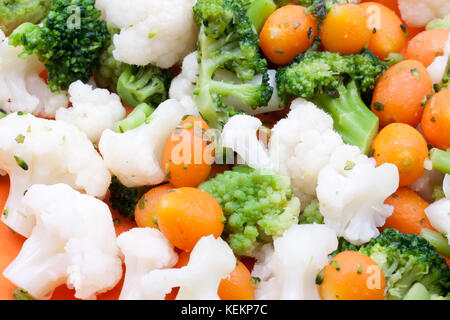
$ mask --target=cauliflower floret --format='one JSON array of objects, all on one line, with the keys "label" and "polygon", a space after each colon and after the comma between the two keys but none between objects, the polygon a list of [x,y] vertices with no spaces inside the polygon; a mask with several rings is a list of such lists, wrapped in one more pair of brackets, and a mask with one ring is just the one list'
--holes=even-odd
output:
[{"label": "cauliflower floret", "polygon": [[244,163],[239,164],[246,164],[251,167],[256,169],[263,168],[269,169],[273,166],[267,151],[262,142],[258,140],[257,133],[262,124],[262,123],[258,118],[248,115],[235,115],[228,120],[223,129],[221,138],[223,147],[232,149],[241,158],[238,163],[243,161]]},{"label": "cauliflower floret", "polygon": [[320,271],[328,262],[328,255],[332,252],[337,249],[338,243],[337,237],[335,231],[325,225],[313,224],[307,224],[303,225],[294,225],[284,233],[282,237],[275,239],[273,246],[269,244],[264,247],[259,256],[252,272],[252,276],[260,279],[260,282],[255,291],[255,299],[260,300],[319,300],[320,298],[315,281],[317,275]]},{"label": "cauliflower floret", "polygon": [[444,48],[444,52],[443,55],[437,56],[434,60],[427,68],[427,70],[430,76],[433,83],[433,84],[437,84],[441,83],[442,80],[449,67],[448,66],[449,62],[450,50],[450,33],[449,36]]},{"label": "cauliflower floret", "polygon": [[385,200],[399,188],[399,174],[396,165],[387,163],[377,167],[375,159],[369,158],[361,153],[358,147],[345,145],[338,148],[332,155],[329,162],[319,173],[317,189],[317,197],[320,203],[320,211],[324,217],[324,222],[336,231],[337,235],[356,245],[366,243],[379,234],[377,227],[384,225],[385,221],[393,212],[393,207],[383,204]]},{"label": "cauliflower floret", "polygon": [[300,98],[292,102],[290,111],[287,118],[280,120],[271,131],[271,136],[269,144],[269,152],[276,171],[291,178],[291,185],[296,196],[300,198],[303,209],[316,195],[316,189],[318,176],[321,169],[328,163],[332,153],[340,146],[344,144],[340,135],[333,130],[333,119],[325,112],[317,107],[312,103]]},{"label": "cauliflower floret", "polygon": [[143,299],[146,297],[145,288],[142,284],[147,274],[153,270],[160,269],[171,268],[177,263],[178,257],[171,244],[159,230],[152,228],[134,228],[122,234],[117,238],[117,243],[125,258],[126,273],[121,293],[119,299],[122,300],[132,300]]},{"label": "cauliflower floret", "polygon": [[95,89],[91,86],[80,81],[76,81],[70,85],[68,90],[72,107],[68,109],[62,108],[58,109],[55,116],[55,120],[61,120],[75,125],[85,132],[91,141],[97,143],[100,139],[102,132],[107,129],[113,129],[117,121],[122,119],[126,116],[126,111],[122,104],[118,95],[111,93],[105,89]]},{"label": "cauliflower floret", "polygon": [[450,14],[450,2],[447,0],[399,0],[398,5],[401,13],[401,17],[404,22],[410,26],[415,27],[422,27],[424,26],[434,19],[439,18],[443,18]]},{"label": "cauliflower floret", "polygon": [[74,126],[61,121],[41,119],[28,114],[22,115],[15,113],[0,120],[0,170],[4,170],[9,174],[11,183],[10,192],[2,219],[10,228],[24,236],[29,236],[34,225],[34,216],[27,217],[24,213],[24,208],[21,200],[25,192],[31,185],[39,183],[48,184],[65,183],[80,191],[84,191],[89,195],[101,198],[105,196],[111,180],[111,176],[102,159],[85,134]]},{"label": "cauliflower floret", "polygon": [[92,299],[98,294],[112,289],[119,281],[122,275],[122,263],[119,249],[116,243],[116,238],[114,226],[110,210],[106,204],[100,200],[80,193],[65,184],[45,185],[36,184],[29,188],[23,199],[24,214],[35,217],[36,224],[29,238],[25,241],[19,254],[16,258],[5,270],[3,275],[17,286],[26,290],[36,299],[43,299],[50,298],[54,289],[58,286],[66,283],[68,287],[75,289],[75,297],[82,299]]},{"label": "cauliflower floret", "polygon": [[[207,300],[220,299],[217,292],[221,280],[226,277],[232,272],[236,265],[236,259],[231,249],[225,241],[219,237],[216,239],[211,235],[200,239],[195,246],[190,255],[189,262],[187,266],[177,269],[161,269],[175,261],[168,259],[167,252],[170,248],[165,245],[161,246],[163,239],[158,239],[159,243],[154,245],[158,248],[162,248],[164,259],[158,258],[155,253],[141,253],[142,255],[150,257],[142,264],[138,273],[140,280],[134,288],[132,293],[121,293],[120,299],[156,299],[161,300],[165,298],[165,295],[171,291],[173,287],[180,287],[177,297],[178,300]],[[146,251],[153,250],[154,246],[146,245]],[[127,252],[124,252],[126,262],[127,260]],[[127,269],[126,278],[128,274],[128,265],[126,265]],[[131,272],[134,272],[133,262]],[[148,270],[153,270],[145,274],[144,273]],[[152,243],[156,241],[155,236],[153,236],[154,239]]]},{"label": "cauliflower floret", "polygon": [[57,109],[68,105],[68,99],[65,93],[60,94],[51,92],[44,80],[38,76],[45,70],[44,66],[33,54],[25,59],[17,57],[23,51],[22,47],[15,47],[8,45],[8,40],[0,29],[0,108],[9,113],[20,111],[25,111],[37,115],[50,118],[54,116]]},{"label": "cauliflower floret", "polygon": [[[176,77],[172,81],[169,92],[169,97],[179,100],[188,97],[192,100],[193,93],[194,93],[199,72],[199,67],[196,50],[184,58],[182,66],[182,72]],[[246,114],[253,115],[275,111],[280,109],[281,100],[278,96],[278,92],[276,86],[276,79],[275,81],[276,70],[268,70],[269,80],[269,84],[274,90],[271,98],[269,101],[267,106],[254,109],[251,108],[242,103],[239,99],[232,96],[225,97],[224,102],[225,104],[234,106],[236,110],[245,112]],[[224,70],[218,70],[215,75],[214,80],[232,82],[238,82],[236,76],[231,72]],[[247,82],[251,84],[260,84],[262,80],[262,75],[256,75],[253,79]]]},{"label": "cauliflower floret", "polygon": [[446,174],[443,183],[443,187],[445,198],[437,201],[428,206],[425,210],[425,212],[432,226],[441,233],[446,234],[448,241],[449,246],[450,244],[450,175]]},{"label": "cauliflower floret", "polygon": [[176,100],[170,99],[159,105],[146,123],[132,130],[127,131],[124,133],[118,133],[108,129],[104,131],[99,143],[99,149],[107,166],[118,179],[127,187],[134,187],[159,184],[165,180],[165,174],[161,166],[163,149],[166,142],[171,133],[181,121],[184,115],[190,114],[190,110]]},{"label": "cauliflower floret", "polygon": [[180,61],[190,52],[195,49],[198,33],[198,28],[193,16],[193,9],[194,1],[190,0],[130,0],[126,1],[120,0],[96,0],[96,7],[103,12],[106,21],[120,28],[120,34],[114,35],[113,41],[116,48],[113,52],[114,57],[120,61],[130,64],[143,66],[150,63],[162,68],[168,68]]}]

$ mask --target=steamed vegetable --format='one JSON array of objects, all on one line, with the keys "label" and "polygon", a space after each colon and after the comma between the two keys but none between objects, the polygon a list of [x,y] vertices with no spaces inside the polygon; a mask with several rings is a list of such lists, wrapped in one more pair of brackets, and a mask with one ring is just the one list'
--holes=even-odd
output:
[{"label": "steamed vegetable", "polygon": [[[199,28],[198,53],[200,68],[194,99],[201,114],[211,128],[221,128],[227,121],[229,116],[236,114],[234,108],[225,104],[223,99],[228,96],[236,97],[248,106],[254,109],[262,106],[266,106],[272,95],[273,90],[268,83],[267,66],[266,60],[261,57],[258,46],[259,39],[247,15],[249,1],[243,0],[234,1],[228,0],[199,0],[194,7],[194,16]],[[213,76],[219,69],[226,69],[234,73],[239,81],[251,80],[256,74],[263,74],[261,83],[257,84],[213,80]]]},{"label": "steamed vegetable", "polygon": [[367,107],[362,100],[360,94],[365,92],[369,92],[373,89],[378,78],[385,69],[385,65],[368,51],[353,55],[344,56],[336,53],[314,51],[310,51],[299,55],[294,63],[277,71],[277,85],[279,94],[285,104],[295,97],[301,97],[312,101],[329,113],[333,117],[335,130],[341,135],[345,143],[358,146],[363,153],[368,153],[371,142],[378,130],[378,119]]},{"label": "steamed vegetable", "polygon": [[105,89],[95,88],[88,84],[84,84],[79,80],[70,85],[68,92],[70,97],[71,107],[67,109],[65,108],[59,108],[56,112],[55,119],[59,121],[64,121],[73,124],[82,130],[93,143],[98,143],[104,130],[114,128],[117,122],[121,120],[125,117],[126,111],[121,102],[119,96]]},{"label": "steamed vegetable", "polygon": [[182,250],[191,251],[199,240],[204,236],[213,235],[215,238],[220,237],[224,228],[224,214],[220,205],[214,197],[202,190],[196,188],[186,187],[175,189],[168,192],[161,197],[157,204],[156,209],[157,224],[159,229],[174,246]]},{"label": "steamed vegetable", "polygon": [[351,3],[334,5],[326,16],[320,29],[320,40],[326,51],[337,52],[344,54],[354,54],[360,52],[369,42],[373,33],[368,27],[368,15],[364,7]]},{"label": "steamed vegetable", "polygon": [[[450,134],[448,129],[450,125],[450,107],[449,103],[450,99],[450,90],[443,90],[432,96],[425,106],[421,122],[421,126],[424,136],[429,144],[437,148],[444,150],[450,149]],[[437,160],[437,153],[434,158]]]},{"label": "steamed vegetable", "polygon": [[260,33],[260,46],[266,57],[273,63],[280,65],[285,65],[292,62],[297,55],[306,51],[312,45],[317,33],[317,23],[312,15],[306,12],[306,7],[295,5],[289,5],[278,9],[270,15]]},{"label": "steamed vegetable", "polygon": [[46,184],[65,183],[78,190],[99,198],[103,198],[107,192],[111,177],[105,164],[91,142],[83,132],[73,125],[60,121],[41,119],[28,114],[18,113],[9,115],[0,120],[0,170],[8,173],[11,181],[11,190],[1,220],[12,229],[24,236],[30,235],[35,222],[34,217],[25,215],[25,208],[21,201],[28,188],[34,184]]},{"label": "steamed vegetable", "polygon": [[111,183],[109,187],[109,201],[112,208],[116,210],[122,215],[127,217],[134,218],[135,210],[136,206],[143,195],[148,191],[150,187],[144,186],[140,187],[130,188],[124,186],[116,176],[112,176]]},{"label": "steamed vegetable", "polygon": [[24,197],[24,214],[34,218],[36,223],[30,236],[24,243],[19,255],[4,271],[4,276],[17,286],[26,290],[36,299],[43,299],[51,296],[55,288],[63,284],[67,284],[75,289],[75,297],[81,299],[93,299],[97,294],[110,290],[118,283],[122,276],[122,265],[113,222],[109,208],[104,202],[88,195],[82,194],[64,184],[44,185],[36,184],[29,188]]},{"label": "steamed vegetable", "polygon": [[[10,36],[9,43],[14,46],[25,46],[21,58],[34,54],[44,63],[48,72],[48,82],[52,91],[56,93],[59,89],[66,90],[73,81],[80,80],[87,83],[92,75],[94,67],[98,64],[99,56],[104,45],[110,36],[104,21],[100,20],[101,12],[94,7],[95,0],[55,0],[52,4],[50,11],[42,26],[27,22],[18,27]],[[78,10],[79,18],[74,20],[73,13]]]},{"label": "steamed vegetable", "polygon": [[356,251],[344,251],[334,256],[318,275],[316,279],[318,286],[320,295],[323,300],[384,300],[385,296],[386,280],[380,268],[375,261],[363,254]]},{"label": "steamed vegetable", "polygon": [[264,246],[257,256],[257,261],[252,272],[252,276],[261,279],[256,287],[255,294],[255,299],[270,300],[278,299],[283,300],[320,300],[319,290],[316,285],[316,277],[319,272],[328,262],[328,255],[337,248],[338,243],[336,233],[326,225],[320,225],[308,224],[306,225],[294,225],[284,232],[282,236],[275,239],[273,245],[271,244]]},{"label": "steamed vegetable", "polygon": [[0,2],[0,27],[6,34],[10,34],[16,27],[25,22],[38,23],[45,18],[49,11],[50,7],[52,3],[52,0],[31,1],[27,0],[6,0]]},{"label": "steamed vegetable", "polygon": [[277,175],[273,171],[265,169],[253,169],[242,166],[235,166],[232,171],[227,171],[201,184],[199,188],[207,192],[216,198],[223,210],[226,218],[223,237],[227,240],[236,255],[253,255],[264,243],[271,242],[273,237],[280,236],[292,225],[297,223],[300,210],[300,201],[293,196],[288,177]]},{"label": "steamed vegetable", "polygon": [[396,300],[403,299],[413,285],[418,282],[424,285],[431,295],[444,296],[450,291],[450,270],[447,264],[443,258],[439,256],[435,248],[426,240],[415,234],[404,234],[394,229],[385,229],[381,235],[359,249],[360,252],[369,256],[380,266],[387,281],[387,285],[386,298]]}]

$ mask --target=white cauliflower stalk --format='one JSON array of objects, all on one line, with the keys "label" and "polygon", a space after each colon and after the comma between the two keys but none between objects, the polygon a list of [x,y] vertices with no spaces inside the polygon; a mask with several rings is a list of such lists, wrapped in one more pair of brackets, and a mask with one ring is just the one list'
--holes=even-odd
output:
[{"label": "white cauliflower stalk", "polygon": [[410,26],[415,27],[424,27],[431,21],[438,18],[443,18],[450,14],[450,2],[447,0],[399,0],[398,5],[401,13],[401,17],[404,22]]},{"label": "white cauliflower stalk", "polygon": [[302,99],[297,99],[292,102],[290,111],[287,118],[281,120],[273,127],[269,144],[269,153],[276,170],[279,174],[291,177],[291,185],[296,196],[300,198],[303,207],[316,197],[316,189],[318,177],[320,170],[327,165],[333,152],[340,146],[344,145],[343,141],[339,134],[334,131],[333,126],[333,119],[327,113],[320,109],[312,103]]},{"label": "white cauliflower stalk", "polygon": [[223,147],[232,149],[241,158],[240,161],[255,169],[261,168],[265,168],[269,169],[273,167],[271,160],[265,147],[261,141],[259,140],[257,135],[262,123],[258,118],[248,115],[235,115],[228,120],[223,129],[221,138]]},{"label": "white cauliflower stalk", "polygon": [[442,233],[446,235],[448,240],[448,244],[450,245],[450,175],[446,174],[444,180],[443,187],[445,198],[437,201],[429,205],[425,210],[425,212],[432,226],[437,230]]},{"label": "white cauliflower stalk", "polygon": [[162,68],[168,68],[181,61],[189,53],[195,49],[198,33],[198,29],[193,16],[193,9],[194,1],[190,0],[96,0],[96,7],[101,10],[106,21],[121,29],[119,34],[114,35],[113,41],[116,48],[113,52],[114,57],[119,61],[130,64],[143,66],[151,63]]},{"label": "white cauliflower stalk", "polygon": [[14,113],[0,120],[0,169],[8,173],[11,183],[9,195],[2,218],[3,222],[15,231],[26,237],[30,236],[34,223],[34,216],[27,217],[21,199],[30,186],[34,184],[48,184],[65,183],[78,190],[93,196],[101,198],[105,196],[111,180],[111,176],[102,159],[85,134],[74,126],[61,121],[41,119],[29,114],[22,115]]},{"label": "white cauliflower stalk", "polygon": [[69,101],[65,93],[60,94],[51,92],[44,80],[39,75],[46,70],[44,66],[33,54],[25,59],[17,57],[23,51],[23,47],[15,47],[8,45],[8,40],[0,29],[0,108],[9,113],[23,111],[44,117],[50,118],[54,117],[56,110],[62,107],[67,107]]},{"label": "white cauliflower stalk", "polygon": [[[139,273],[140,281],[134,288],[134,294],[121,294],[120,299],[162,300],[174,287],[180,287],[176,300],[219,300],[218,290],[221,280],[225,278],[232,272],[236,265],[236,259],[231,249],[225,241],[219,237],[216,239],[211,235],[200,239],[195,246],[190,255],[189,262],[187,266],[177,269],[166,269],[160,267],[169,264],[172,260],[168,259],[167,252],[168,248],[165,246],[162,253],[165,258],[164,263],[155,264],[156,255],[154,259],[148,259],[142,266]],[[154,269],[145,275],[142,274],[148,269]],[[152,250],[153,246],[148,245],[146,250]],[[160,250],[160,245],[153,245]],[[125,252],[125,259],[127,259],[127,253]]]},{"label": "white cauliflower stalk", "polygon": [[269,244],[264,247],[260,254],[252,272],[252,276],[261,280],[255,291],[255,300],[319,300],[320,298],[315,281],[317,275],[320,271],[328,262],[328,255],[338,248],[338,243],[336,232],[326,225],[312,224],[305,224],[303,225],[294,225],[283,234],[283,236],[274,240],[273,245]]},{"label": "white cauliflower stalk", "polygon": [[119,300],[137,300],[146,298],[146,289],[143,285],[146,275],[153,270],[171,268],[177,263],[178,257],[172,245],[159,230],[152,228],[134,228],[129,231],[122,233],[117,239],[118,245],[125,258],[126,272],[124,282]]},{"label": "white cauliflower stalk", "polygon": [[73,106],[67,109],[63,108],[58,109],[54,119],[65,121],[73,124],[85,132],[89,139],[97,144],[104,130],[114,128],[116,123],[125,117],[126,111],[121,102],[119,96],[104,89],[95,89],[91,86],[80,81],[76,81],[70,85],[69,89],[70,101]]},{"label": "white cauliflower stalk", "polygon": [[116,238],[114,226],[110,210],[106,204],[100,200],[80,193],[65,184],[47,185],[35,185],[31,186],[23,199],[26,215],[35,217],[36,224],[30,236],[25,242],[18,256],[5,270],[3,275],[17,286],[26,290],[36,299],[46,299],[50,298],[54,289],[60,285],[66,283],[68,287],[75,289],[75,297],[81,299],[93,299],[98,294],[112,289],[119,281],[122,275],[122,263],[119,249],[116,243]]},{"label": "white cauliflower stalk", "polygon": [[319,173],[317,189],[317,195],[320,205],[320,211],[324,217],[324,222],[336,231],[337,235],[356,245],[366,243],[379,234],[377,227],[383,226],[386,219],[393,213],[393,207],[383,204],[385,200],[399,188],[399,174],[396,165],[386,163],[377,167],[375,159],[369,158],[361,153],[358,147],[345,145],[338,148],[332,155],[329,162]]},{"label": "white cauliflower stalk", "polygon": [[161,164],[164,146],[171,133],[181,121],[184,115],[190,114],[191,109],[187,108],[175,99],[169,99],[162,103],[158,107],[150,117],[148,122],[132,130],[127,131],[124,133],[118,133],[108,129],[104,131],[99,143],[99,149],[107,166],[111,171],[126,187],[135,187],[147,185],[155,185],[161,183],[165,180],[165,174]]}]

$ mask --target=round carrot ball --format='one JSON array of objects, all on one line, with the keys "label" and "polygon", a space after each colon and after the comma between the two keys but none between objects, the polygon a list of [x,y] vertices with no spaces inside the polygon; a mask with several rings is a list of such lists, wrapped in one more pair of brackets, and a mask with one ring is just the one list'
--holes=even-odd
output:
[{"label": "round carrot ball", "polygon": [[357,251],[345,251],[338,254],[330,260],[329,264],[325,266],[321,274],[319,274],[319,294],[323,300],[385,300],[385,295],[384,293],[386,285],[386,280],[379,266],[369,257]]},{"label": "round carrot ball", "polygon": [[421,126],[426,140],[432,145],[443,150],[450,148],[450,90],[444,90],[437,93],[426,103],[421,122]]},{"label": "round carrot ball", "polygon": [[400,178],[399,185],[404,186],[410,185],[418,179],[422,174],[424,170],[424,162],[428,155],[428,150],[427,143],[425,139],[418,130],[407,124],[399,123],[392,123],[381,130],[372,143],[371,151],[378,165],[389,163],[396,165],[398,169]]},{"label": "round carrot ball", "polygon": [[367,25],[367,21],[368,17],[364,9],[360,6],[355,4],[334,5],[327,15],[320,30],[320,36],[323,45],[326,50],[343,54],[353,54],[362,50],[369,41],[371,36],[371,32]]},{"label": "round carrot ball", "polygon": [[396,64],[383,74],[377,82],[372,98],[371,109],[379,118],[381,128],[391,123],[398,122],[408,124],[415,127],[419,124],[422,117],[423,109],[423,104],[427,96],[431,95],[433,91],[432,81],[427,71],[422,63],[416,60],[405,60]]},{"label": "round carrot ball", "polygon": [[406,58],[421,61],[426,68],[433,62],[436,57],[444,54],[444,48],[450,34],[450,29],[440,28],[435,29],[427,30],[421,32],[412,38],[409,42],[408,46],[406,50]]},{"label": "round carrot ball", "polygon": [[312,44],[317,33],[317,23],[314,17],[310,14],[305,13],[305,7],[291,4],[282,7],[273,12],[266,21],[260,33],[260,47],[267,58],[273,63],[279,65],[285,65],[291,63],[298,54],[306,51]]},{"label": "round carrot ball", "polygon": [[224,217],[221,206],[213,196],[197,188],[185,187],[172,190],[163,195],[158,202],[156,210],[158,226],[160,230],[173,245],[182,250],[191,251],[197,242],[204,236],[212,235],[217,238],[221,235],[224,227],[223,221]]}]

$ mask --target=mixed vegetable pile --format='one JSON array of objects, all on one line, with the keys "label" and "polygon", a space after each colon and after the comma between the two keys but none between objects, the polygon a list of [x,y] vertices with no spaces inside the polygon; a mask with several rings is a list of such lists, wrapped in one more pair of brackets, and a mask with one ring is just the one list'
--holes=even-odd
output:
[{"label": "mixed vegetable pile", "polygon": [[343,0],[44,0],[38,1],[0,0],[0,205],[2,209],[0,232],[0,299],[225,299],[450,300],[450,5],[448,1],[385,0],[376,2]]}]

